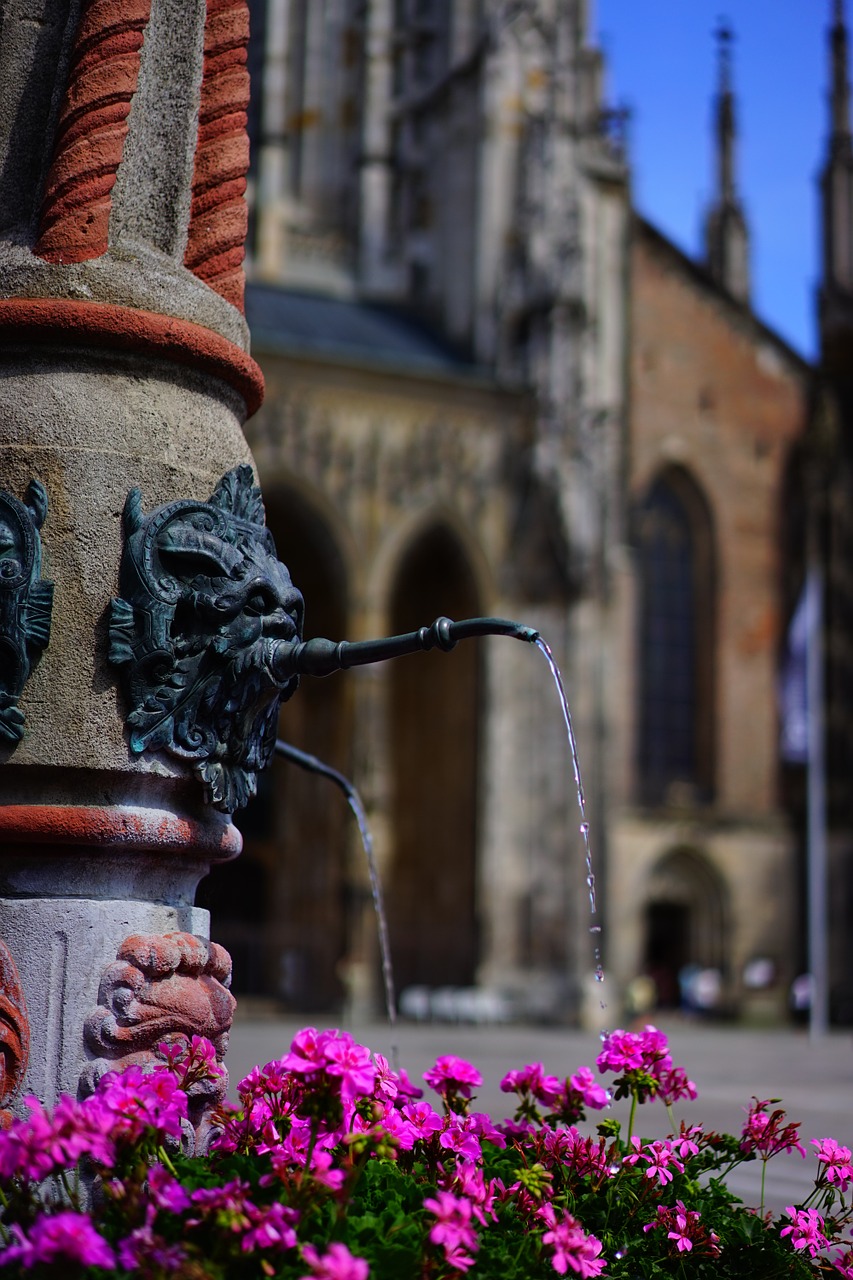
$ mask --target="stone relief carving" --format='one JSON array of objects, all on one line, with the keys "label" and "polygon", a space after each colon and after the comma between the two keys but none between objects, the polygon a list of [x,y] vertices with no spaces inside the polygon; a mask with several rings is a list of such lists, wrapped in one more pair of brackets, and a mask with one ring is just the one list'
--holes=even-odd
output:
[{"label": "stone relief carving", "polygon": [[7,1107],[21,1088],[27,1069],[29,1054],[29,1018],[18,971],[8,947],[0,940],[0,1127],[7,1128],[13,1116]]},{"label": "stone relief carving", "polygon": [[17,704],[32,665],[49,641],[53,593],[53,583],[41,579],[41,547],[40,530],[46,517],[48,506],[46,490],[38,480],[31,480],[22,503],[5,490],[0,490],[0,740],[17,743],[23,735],[24,715]]},{"label": "stone relief carving", "polygon": [[377,501],[394,511],[410,511],[414,504],[449,504],[477,522],[493,509],[496,487],[505,484],[509,458],[519,453],[520,443],[473,415],[467,430],[461,430],[458,422],[446,422],[425,414],[413,429],[401,429],[388,419],[374,417],[365,433],[353,433],[352,422],[312,403],[309,398],[279,395],[249,421],[244,429],[256,460],[275,467],[285,455],[292,470],[311,481],[321,491],[332,498],[357,526],[366,494],[373,510]]},{"label": "stone relief carving", "polygon": [[[107,966],[101,978],[98,1007],[83,1024],[86,1049],[95,1056],[81,1074],[80,1095],[91,1093],[102,1074],[132,1065],[151,1066],[163,1061],[157,1050],[159,1044],[188,1043],[192,1036],[202,1036],[213,1042],[220,1067],[225,1055],[236,1002],[230,991],[231,961],[228,952],[216,943],[205,943],[190,933],[180,932],[164,934],[133,934],[120,945],[116,961]],[[229,1080],[226,1071],[220,1078],[191,1086],[189,1093],[189,1119],[192,1132],[185,1135],[192,1150],[204,1146],[211,1110],[224,1098]]]},{"label": "stone relief carving", "polygon": [[251,468],[243,465],[224,475],[209,501],[177,500],[144,515],[139,489],[130,492],[124,510],[125,545],[120,572],[121,597],[111,602],[109,659],[122,670],[131,751],[164,750],[176,758],[191,761],[209,802],[227,813],[246,804],[255,793],[257,771],[270,763],[274,749],[279,702],[290,697],[299,681],[280,667],[279,646],[302,636],[303,598],[292,584],[286,567],[277,560],[259,489],[254,486]]}]

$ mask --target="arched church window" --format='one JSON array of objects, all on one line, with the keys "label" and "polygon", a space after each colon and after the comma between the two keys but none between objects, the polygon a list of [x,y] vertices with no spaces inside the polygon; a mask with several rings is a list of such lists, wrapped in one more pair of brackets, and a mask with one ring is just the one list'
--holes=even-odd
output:
[{"label": "arched church window", "polygon": [[655,479],[640,509],[637,529],[640,593],[639,628],[639,709],[638,776],[641,801],[648,804],[687,803],[711,799],[713,787],[713,555],[710,511],[701,491],[684,471],[672,467]]}]

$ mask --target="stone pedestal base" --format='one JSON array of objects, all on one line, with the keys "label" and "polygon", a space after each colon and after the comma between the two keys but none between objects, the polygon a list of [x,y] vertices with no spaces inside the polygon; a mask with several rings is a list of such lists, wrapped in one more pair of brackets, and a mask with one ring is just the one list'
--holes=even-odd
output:
[{"label": "stone pedestal base", "polygon": [[86,1093],[106,1070],[157,1061],[157,1044],[200,1035],[214,1042],[220,1060],[225,1053],[234,1004],[230,991],[230,959],[221,947],[209,943],[209,913],[193,905],[197,884],[213,862],[237,856],[241,842],[237,830],[218,816],[206,824],[155,809],[129,806],[0,806],[0,1079],[0,1111],[21,1111],[25,1094],[33,1094],[49,1106],[62,1094]]},{"label": "stone pedestal base", "polygon": [[[29,1058],[20,1093],[31,1093],[50,1106],[62,1092],[76,1097],[82,1073],[89,1063],[100,1056],[87,1042],[85,1027],[102,1005],[99,996],[104,977],[128,938],[139,935],[191,934],[205,944],[209,935],[209,914],[203,909],[107,899],[59,897],[43,899],[0,899],[0,934],[17,970],[29,1020]],[[20,1109],[20,1095],[15,1109]]]}]

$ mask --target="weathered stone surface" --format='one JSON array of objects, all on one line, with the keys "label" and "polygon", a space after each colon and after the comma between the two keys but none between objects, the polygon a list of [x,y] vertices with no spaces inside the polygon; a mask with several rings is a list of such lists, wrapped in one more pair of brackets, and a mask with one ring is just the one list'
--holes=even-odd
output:
[{"label": "weathered stone surface", "polygon": [[94,1055],[84,1047],[84,1024],[100,1004],[99,993],[103,972],[115,959],[126,939],[134,934],[187,932],[204,939],[208,929],[207,913],[192,907],[175,907],[149,902],[96,899],[73,895],[42,898],[0,898],[0,934],[16,963],[30,1018],[30,1055],[24,1090],[51,1104],[63,1092],[76,1096],[81,1072]]},{"label": "weathered stone surface", "polygon": [[129,490],[140,485],[154,504],[179,496],[205,499],[228,466],[251,459],[239,428],[239,400],[219,384],[171,364],[96,353],[68,352],[52,359],[33,350],[5,354],[3,387],[6,400],[0,444],[0,470],[12,488],[23,492],[30,476],[37,474],[51,498],[51,519],[44,532],[44,558],[56,586],[57,604],[52,644],[31,677],[22,706],[28,717],[28,734],[15,755],[16,764],[56,765],[180,776],[186,772],[174,763],[129,756],[113,675],[106,667],[107,632],[106,615],[111,597],[117,594],[122,545],[121,514]]}]

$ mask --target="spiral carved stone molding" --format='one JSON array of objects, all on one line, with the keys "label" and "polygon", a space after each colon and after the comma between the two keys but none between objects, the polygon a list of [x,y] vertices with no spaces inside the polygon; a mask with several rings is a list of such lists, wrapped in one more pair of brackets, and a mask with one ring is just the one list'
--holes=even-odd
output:
[{"label": "spiral carved stone molding", "polygon": [[186,266],[236,307],[243,311],[244,286],[243,259],[248,217],[244,195],[249,161],[249,147],[246,129],[249,94],[247,55],[249,16],[246,0],[208,0],[205,33],[204,66],[188,240],[184,261]]},{"label": "spiral carved stone molding", "polygon": [[72,263],[101,256],[107,249],[111,196],[128,131],[127,119],[139,76],[140,54],[152,0],[87,0],[74,44],[68,85],[60,114],[53,157],[46,184],[35,252],[46,261]]}]

